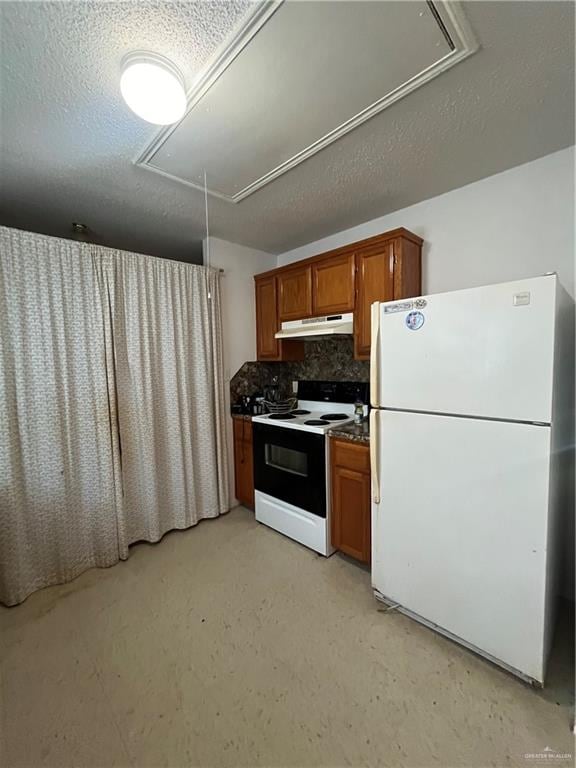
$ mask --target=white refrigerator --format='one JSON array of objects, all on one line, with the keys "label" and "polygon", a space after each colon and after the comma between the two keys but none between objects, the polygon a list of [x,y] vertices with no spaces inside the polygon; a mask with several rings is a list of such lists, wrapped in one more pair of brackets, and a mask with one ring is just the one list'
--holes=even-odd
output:
[{"label": "white refrigerator", "polygon": [[574,376],[572,304],[554,274],[544,277],[372,305],[371,396],[372,528],[372,582],[376,597],[535,684],[542,685],[552,636],[559,561],[567,515],[573,514]]}]

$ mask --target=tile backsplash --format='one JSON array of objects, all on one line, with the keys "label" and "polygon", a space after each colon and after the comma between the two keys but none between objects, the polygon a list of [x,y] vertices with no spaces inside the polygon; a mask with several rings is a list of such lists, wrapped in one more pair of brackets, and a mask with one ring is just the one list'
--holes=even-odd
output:
[{"label": "tile backsplash", "polygon": [[298,380],[355,381],[365,382],[369,381],[369,362],[354,360],[353,336],[334,336],[330,338],[318,339],[306,339],[304,343],[305,349],[304,361],[288,363],[281,363],[289,368],[292,379]]},{"label": "tile backsplash", "polygon": [[370,362],[353,360],[353,336],[335,336],[331,338],[315,339],[311,338],[304,341],[305,351],[304,360],[297,362],[246,362],[237,372],[231,380],[230,387],[231,403],[236,403],[239,397],[265,391],[265,387],[271,384],[274,377],[278,378],[279,392],[284,398],[291,394],[291,382],[297,380],[351,381],[369,382]]}]

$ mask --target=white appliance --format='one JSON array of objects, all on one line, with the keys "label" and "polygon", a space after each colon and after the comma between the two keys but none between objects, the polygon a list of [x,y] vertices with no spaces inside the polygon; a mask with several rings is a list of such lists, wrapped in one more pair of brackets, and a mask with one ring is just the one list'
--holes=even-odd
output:
[{"label": "white appliance", "polygon": [[[330,429],[353,421],[354,411],[354,405],[347,403],[331,403],[324,407],[319,409],[320,403],[312,401],[298,400],[298,407],[288,413],[276,414],[268,413],[254,416],[251,421],[276,427],[325,435]],[[333,418],[326,419],[327,414]]]},{"label": "white appliance", "polygon": [[256,520],[301,543],[325,556],[329,556],[335,551],[330,542],[329,442],[326,437],[330,428],[353,422],[354,402],[358,396],[365,403],[368,397],[368,385],[354,382],[334,382],[300,381],[298,385],[298,409],[286,414],[269,414],[253,417],[253,447]]},{"label": "white appliance", "polygon": [[372,305],[371,394],[372,528],[372,582],[376,597],[530,681],[542,685],[553,629],[559,547],[565,514],[572,510],[574,423],[573,304],[553,274],[542,277],[395,302]]},{"label": "white appliance", "polygon": [[349,335],[353,334],[353,313],[345,313],[327,316],[308,318],[300,320],[290,321],[286,321],[281,324],[281,330],[275,333],[275,338],[284,339],[319,336],[342,335]]}]

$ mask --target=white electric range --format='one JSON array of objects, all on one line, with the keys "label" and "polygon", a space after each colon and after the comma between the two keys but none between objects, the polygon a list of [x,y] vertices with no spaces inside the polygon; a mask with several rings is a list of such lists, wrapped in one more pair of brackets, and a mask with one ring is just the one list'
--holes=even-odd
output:
[{"label": "white electric range", "polygon": [[298,386],[298,407],[288,414],[268,414],[253,417],[255,504],[256,520],[328,557],[334,551],[330,539],[330,499],[329,448],[326,435],[330,428],[353,422],[354,404],[358,398],[365,404],[369,399],[368,384],[355,382],[335,382],[299,381]]}]

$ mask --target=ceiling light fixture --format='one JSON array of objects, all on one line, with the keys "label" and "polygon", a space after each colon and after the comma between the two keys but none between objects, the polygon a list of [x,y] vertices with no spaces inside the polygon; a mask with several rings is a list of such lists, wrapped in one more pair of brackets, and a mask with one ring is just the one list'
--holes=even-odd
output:
[{"label": "ceiling light fixture", "polygon": [[175,123],[183,117],[187,105],[184,79],[175,65],[165,57],[156,53],[137,51],[126,55],[122,62],[122,70],[120,85],[122,96],[132,111],[147,122],[159,125],[167,125]]}]

